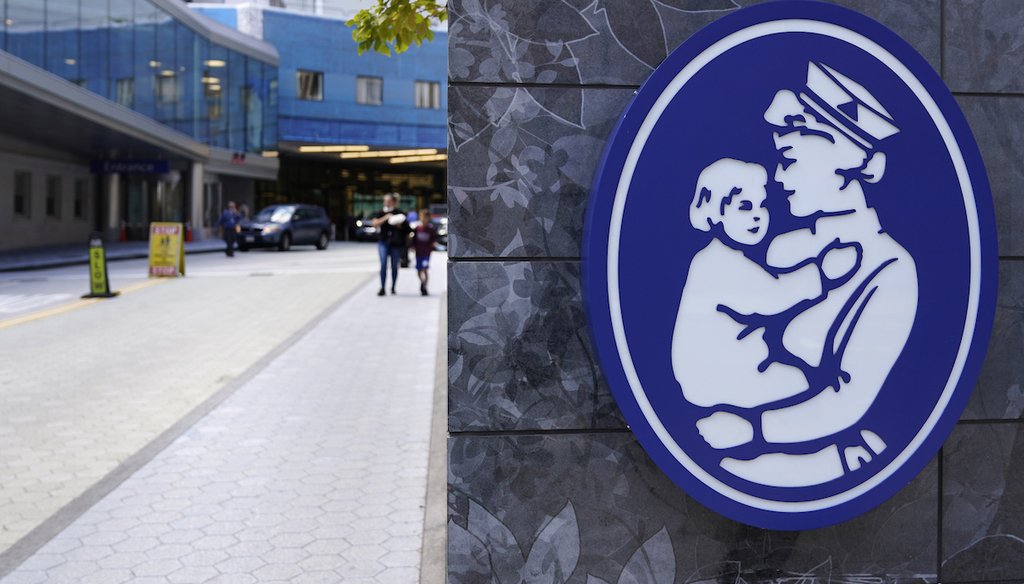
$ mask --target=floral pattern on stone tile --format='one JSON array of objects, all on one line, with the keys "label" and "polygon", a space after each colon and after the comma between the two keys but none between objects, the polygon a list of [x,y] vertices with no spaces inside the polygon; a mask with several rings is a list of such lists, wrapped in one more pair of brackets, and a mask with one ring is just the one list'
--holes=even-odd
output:
[{"label": "floral pattern on stone tile", "polygon": [[925,58],[935,71],[939,71],[941,66],[941,0],[906,0],[892,1],[864,0],[825,0],[830,3],[845,7],[865,15],[879,22],[892,30],[906,41]]},{"label": "floral pattern on stone tile", "polygon": [[1021,419],[1024,415],[1024,265],[1017,261],[1001,261],[1000,265],[999,284],[995,320],[986,358],[981,370],[979,379],[963,417],[967,419]]},{"label": "floral pattern on stone tile", "polygon": [[991,581],[1024,581],[1024,423],[972,424],[958,426],[944,447],[943,494],[943,558],[942,573],[944,582]]},{"label": "floral pattern on stone tile", "polygon": [[[570,501],[556,516],[546,521],[531,544],[528,553],[524,557],[521,544],[504,524],[476,502],[470,499],[466,528],[449,520],[449,538],[453,543],[449,558],[449,583],[462,582],[466,574],[471,575],[470,582],[478,575],[485,577],[491,576],[499,584],[542,581],[563,584],[572,576],[579,561],[581,536],[575,512]],[[641,545],[629,558],[615,582],[622,584],[646,583],[653,584],[672,584],[675,579],[675,557],[667,530],[663,528]],[[606,580],[588,575],[586,584],[609,584]],[[459,571],[458,566],[470,566],[469,571]]]},{"label": "floral pattern on stone tile", "polygon": [[633,90],[561,88],[455,88],[450,91],[449,150],[450,159],[448,197],[452,229],[449,240],[451,257],[579,257],[584,217],[588,193],[607,137],[632,96]]},{"label": "floral pattern on stone tile", "polygon": [[1024,28],[1020,23],[1021,5],[1019,0],[946,0],[945,5],[945,81],[953,90],[962,92],[1019,93],[1024,91],[1024,78],[1019,74],[1024,64]]},{"label": "floral pattern on stone tile", "polygon": [[1024,157],[1024,127],[1019,123],[1009,122],[1024,119],[1024,96],[959,96],[958,101],[972,130],[984,160],[992,191],[1000,256],[1024,256],[1024,199],[1020,196],[1024,189],[1024,165],[1020,164]]},{"label": "floral pattern on stone tile", "polygon": [[[588,584],[621,582],[684,583],[748,582],[871,583],[936,582],[937,465],[931,464],[910,484],[882,506],[854,520],[835,527],[803,532],[767,531],[743,525],[721,517],[690,499],[654,466],[629,433],[494,436],[455,436],[449,439],[449,582],[493,582],[501,584],[537,581]],[[561,569],[543,573],[558,578],[535,580],[517,569],[532,554],[542,554]],[[638,551],[651,560],[647,569],[638,564]]]},{"label": "floral pattern on stone tile", "polygon": [[682,40],[715,18],[738,8],[738,3],[732,0],[597,0],[583,1],[517,0],[513,2],[490,0],[453,0],[449,4],[449,74],[452,81],[533,83],[639,85]]},{"label": "floral pattern on stone tile", "polygon": [[[608,85],[640,85],[671,51],[701,28],[744,5],[755,3],[760,0],[515,0],[452,0],[449,4],[449,77],[454,82]],[[885,2],[877,0],[839,0],[832,2],[866,14],[892,28],[920,52],[938,70],[940,62],[940,5],[938,0],[906,0],[899,2]]]},{"label": "floral pattern on stone tile", "polygon": [[580,291],[578,262],[455,262],[449,267],[449,427],[452,432],[480,430],[596,428],[624,427],[620,414],[597,366],[589,340]]}]

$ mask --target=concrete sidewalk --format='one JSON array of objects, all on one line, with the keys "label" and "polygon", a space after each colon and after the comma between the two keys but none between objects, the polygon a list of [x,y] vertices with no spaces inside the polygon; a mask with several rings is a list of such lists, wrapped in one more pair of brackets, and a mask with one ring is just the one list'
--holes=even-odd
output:
[{"label": "concrete sidewalk", "polygon": [[152,454],[128,476],[114,472],[100,486],[108,493],[95,504],[82,498],[63,510],[68,517],[77,517],[46,542],[27,542],[37,550],[0,583],[64,583],[335,582],[412,583],[420,580],[431,429],[434,401],[444,276],[434,278],[432,296],[422,297],[406,271],[397,296],[377,297],[375,278],[352,293],[345,301],[272,357],[255,367],[229,396],[212,401],[207,413],[170,442],[145,449]]},{"label": "concrete sidewalk", "polygon": [[[73,244],[36,247],[0,252],[0,272],[30,270],[88,264],[88,245],[84,242],[80,244]],[[130,241],[128,242],[115,242],[105,244],[105,255],[109,261],[146,258],[149,252],[149,243],[145,241]],[[185,242],[185,254],[220,252],[225,250],[225,242],[219,239],[209,239],[201,241]]]}]

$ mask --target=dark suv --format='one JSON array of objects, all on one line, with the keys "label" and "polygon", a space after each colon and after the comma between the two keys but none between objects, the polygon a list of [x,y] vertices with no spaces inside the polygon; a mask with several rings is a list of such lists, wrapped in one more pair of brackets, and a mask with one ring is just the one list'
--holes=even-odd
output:
[{"label": "dark suv", "polygon": [[323,208],[317,206],[300,204],[271,205],[263,209],[249,222],[244,222],[238,237],[238,247],[242,251],[257,247],[276,247],[282,251],[287,251],[293,245],[314,245],[321,250],[327,248],[330,240],[331,224]]}]

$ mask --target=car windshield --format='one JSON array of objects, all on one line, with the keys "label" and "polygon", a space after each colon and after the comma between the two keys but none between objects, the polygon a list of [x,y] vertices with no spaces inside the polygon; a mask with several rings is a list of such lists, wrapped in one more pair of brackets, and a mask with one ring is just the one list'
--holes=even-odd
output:
[{"label": "car windshield", "polygon": [[256,215],[256,221],[261,222],[285,223],[289,220],[295,208],[288,206],[279,206],[275,207],[269,207],[262,210]]}]

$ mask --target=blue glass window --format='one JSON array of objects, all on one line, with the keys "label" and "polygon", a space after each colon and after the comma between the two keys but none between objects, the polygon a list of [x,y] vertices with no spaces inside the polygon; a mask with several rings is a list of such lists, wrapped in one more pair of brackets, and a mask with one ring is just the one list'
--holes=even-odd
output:
[{"label": "blue glass window", "polygon": [[210,145],[253,153],[276,145],[278,68],[217,44],[190,27],[189,21],[179,21],[152,0],[0,0],[5,15],[0,35],[0,45],[7,52]]}]

